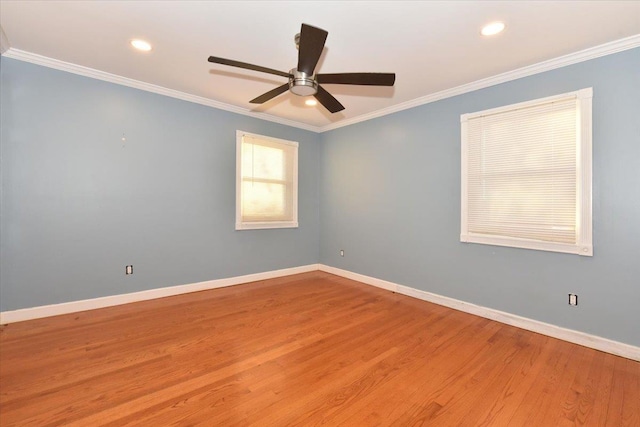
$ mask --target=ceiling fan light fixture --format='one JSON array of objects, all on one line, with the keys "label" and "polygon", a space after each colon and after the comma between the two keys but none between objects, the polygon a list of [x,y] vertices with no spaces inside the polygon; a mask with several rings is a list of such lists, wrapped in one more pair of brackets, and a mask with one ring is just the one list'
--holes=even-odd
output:
[{"label": "ceiling fan light fixture", "polygon": [[313,75],[309,75],[294,68],[295,69],[290,70],[291,77],[289,77],[289,86],[292,93],[299,96],[306,96],[315,95],[318,90],[318,84]]},{"label": "ceiling fan light fixture", "polygon": [[143,40],[139,39],[134,39],[130,41],[131,47],[132,45],[135,49],[146,52],[153,50],[151,44]]},{"label": "ceiling fan light fixture", "polygon": [[305,105],[310,106],[315,106],[317,105],[317,101],[314,99],[310,98],[305,101]]},{"label": "ceiling fan light fixture", "polygon": [[483,27],[481,31],[481,35],[488,36],[495,35],[501,32],[505,29],[505,24],[502,22],[497,21],[488,24]]}]

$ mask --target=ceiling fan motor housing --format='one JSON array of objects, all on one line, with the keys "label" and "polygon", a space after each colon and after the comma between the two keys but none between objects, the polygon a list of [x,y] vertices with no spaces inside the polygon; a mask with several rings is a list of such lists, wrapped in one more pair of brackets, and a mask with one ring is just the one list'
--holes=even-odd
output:
[{"label": "ceiling fan motor housing", "polygon": [[318,84],[316,80],[314,75],[309,75],[294,68],[290,70],[289,85],[290,91],[295,94],[301,96],[308,96],[315,95],[318,90]]}]

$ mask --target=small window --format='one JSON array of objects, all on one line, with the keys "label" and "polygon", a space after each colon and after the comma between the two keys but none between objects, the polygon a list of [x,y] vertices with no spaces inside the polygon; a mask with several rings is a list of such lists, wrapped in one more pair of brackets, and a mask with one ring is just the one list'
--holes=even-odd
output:
[{"label": "small window", "polygon": [[461,241],[504,246],[561,252],[592,256],[592,184],[591,173],[592,129],[591,120],[592,88],[575,92],[461,116],[462,151],[461,204]]},{"label": "small window", "polygon": [[298,227],[297,208],[297,175],[298,143],[274,138],[237,131],[236,200],[236,229],[285,228]]}]

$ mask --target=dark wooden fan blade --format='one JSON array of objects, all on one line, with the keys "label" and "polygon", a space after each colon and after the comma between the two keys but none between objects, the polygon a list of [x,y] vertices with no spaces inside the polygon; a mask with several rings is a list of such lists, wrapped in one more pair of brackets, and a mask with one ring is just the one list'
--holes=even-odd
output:
[{"label": "dark wooden fan blade", "polygon": [[320,57],[328,34],[328,32],[324,30],[306,24],[302,24],[299,42],[299,49],[298,70],[307,74],[312,75]]},{"label": "dark wooden fan blade", "polygon": [[259,104],[266,102],[275,97],[283,93],[289,89],[289,84],[287,83],[263,94],[250,101],[250,103]]},{"label": "dark wooden fan blade", "polygon": [[393,86],[395,82],[395,73],[339,73],[335,74],[320,74],[316,75],[318,83],[323,84],[334,84],[357,85]]},{"label": "dark wooden fan blade", "polygon": [[320,86],[318,86],[318,92],[314,95],[317,100],[328,110],[332,113],[336,113],[337,112],[345,109],[345,107],[335,98],[328,92]]},{"label": "dark wooden fan blade", "polygon": [[242,62],[233,60],[210,56],[208,59],[209,62],[242,68],[250,70],[262,72],[276,75],[284,77],[291,77],[289,73],[276,70],[247,63]]}]

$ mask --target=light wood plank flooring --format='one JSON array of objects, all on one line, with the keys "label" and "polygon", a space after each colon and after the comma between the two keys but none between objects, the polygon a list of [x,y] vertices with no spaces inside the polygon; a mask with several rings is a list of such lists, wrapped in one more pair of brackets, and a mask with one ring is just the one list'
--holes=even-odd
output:
[{"label": "light wood plank flooring", "polygon": [[348,426],[549,426],[580,425],[603,426],[640,426],[640,363],[319,272],[313,272],[255,283],[2,326],[0,334],[0,424],[4,426],[120,426],[124,425],[287,426],[341,425]]}]

